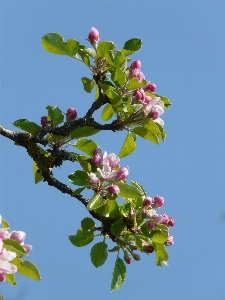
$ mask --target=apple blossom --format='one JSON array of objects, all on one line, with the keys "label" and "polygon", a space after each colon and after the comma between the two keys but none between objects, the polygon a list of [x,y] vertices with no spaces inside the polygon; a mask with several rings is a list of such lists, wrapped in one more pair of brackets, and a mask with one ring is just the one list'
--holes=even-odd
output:
[{"label": "apple blossom", "polygon": [[98,184],[99,183],[99,179],[95,173],[90,173],[89,175],[89,179],[90,183],[94,184]]},{"label": "apple blossom", "polygon": [[16,241],[20,244],[23,242],[24,242],[24,241],[26,237],[26,233],[22,231],[13,231],[9,234],[8,238]]},{"label": "apple blossom", "polygon": [[100,37],[99,38],[99,33],[97,29],[93,27],[92,27],[90,32],[88,36],[88,40],[89,40],[91,44],[97,43],[98,42]]},{"label": "apple blossom", "polygon": [[116,170],[112,170],[112,169],[107,162],[106,164],[102,166],[104,167],[102,169],[98,168],[97,169],[97,170],[102,178],[105,180],[115,180],[117,175],[117,171]]},{"label": "apple blossom", "polygon": [[13,274],[17,272],[17,267],[11,263],[9,262],[12,261],[15,257],[16,259],[16,253],[14,252],[8,251],[4,248],[3,247],[3,243],[1,239],[0,242],[0,272],[1,276],[0,277],[0,281],[6,282],[5,281],[5,277],[4,273],[9,274]]},{"label": "apple blossom", "polygon": [[164,244],[166,246],[170,246],[174,244],[174,239],[172,235],[170,234]]},{"label": "apple blossom", "polygon": [[117,156],[113,153],[112,153],[108,155],[107,156],[107,152],[105,152],[103,156],[103,164],[107,164],[108,163],[111,168],[114,168],[119,163],[120,159],[116,157]]}]

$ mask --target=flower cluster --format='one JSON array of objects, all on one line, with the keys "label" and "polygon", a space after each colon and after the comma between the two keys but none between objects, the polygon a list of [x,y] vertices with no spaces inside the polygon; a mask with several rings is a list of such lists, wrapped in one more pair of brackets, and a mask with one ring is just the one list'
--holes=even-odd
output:
[{"label": "flower cluster", "polygon": [[[164,104],[162,100],[158,97],[151,98],[148,93],[153,93],[156,89],[156,84],[152,83],[149,83],[143,88],[136,89],[133,93],[133,99],[142,104],[143,105],[143,109],[145,116],[147,116],[152,119],[156,122],[163,126],[164,124],[163,120],[159,117],[164,113]],[[141,67],[141,63],[138,59],[131,64],[130,69],[130,78],[136,77],[140,83],[145,78],[144,74],[140,71]]]},{"label": "flower cluster", "polygon": [[[116,157],[117,156],[113,153],[107,155],[107,151],[103,153],[101,149],[100,148],[96,148],[93,153],[92,161],[97,167],[98,165],[97,172],[93,173],[89,173],[89,180],[91,184],[92,184],[94,189],[103,191],[101,190],[107,189],[107,190],[110,195],[117,194],[121,191],[120,190],[119,187],[115,184],[113,184],[117,182],[115,181],[120,181],[125,180],[128,176],[129,172],[129,168],[127,166],[119,167],[118,163],[119,163],[120,159]],[[109,183],[104,183],[104,181],[106,181]]]},{"label": "flower cluster", "polygon": [[[5,282],[6,278],[5,274],[13,274],[17,272],[17,267],[11,263],[10,263],[13,259],[17,257],[17,254],[14,252],[6,250],[4,247],[3,241],[7,239],[13,240],[19,243],[27,253],[31,251],[32,250],[32,246],[30,245],[24,244],[25,236],[26,238],[26,233],[22,231],[13,231],[9,232],[8,228],[0,228],[0,282]],[[0,225],[2,221],[2,219],[1,214],[0,216]]]}]

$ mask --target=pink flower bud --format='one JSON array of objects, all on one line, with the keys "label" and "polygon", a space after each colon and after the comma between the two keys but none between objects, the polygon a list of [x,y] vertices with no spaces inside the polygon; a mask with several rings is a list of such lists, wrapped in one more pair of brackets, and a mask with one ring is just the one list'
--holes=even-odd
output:
[{"label": "pink flower bud", "polygon": [[133,62],[130,67],[132,68],[130,69],[141,69],[141,61],[137,60]]},{"label": "pink flower bud", "polygon": [[158,214],[152,216],[152,220],[156,223],[162,223],[164,219],[165,218],[161,215],[156,215]]},{"label": "pink flower bud", "polygon": [[154,92],[156,89],[156,84],[152,83],[150,83],[144,88],[147,90],[151,92]]},{"label": "pink flower bud", "polygon": [[170,216],[169,219],[168,224],[170,227],[174,227],[175,223],[175,222],[174,218]]},{"label": "pink flower bud", "polygon": [[112,195],[114,194],[118,194],[120,191],[119,187],[116,185],[112,185],[108,187],[108,193]]},{"label": "pink flower bud", "polygon": [[143,73],[138,69],[132,69],[130,73],[130,78],[137,77],[138,81],[141,82],[144,78],[145,80],[145,77]]},{"label": "pink flower bud", "polygon": [[132,253],[132,256],[135,261],[139,261],[141,259],[139,255],[135,253]]},{"label": "pink flower bud", "polygon": [[172,235],[169,235],[169,236],[165,242],[164,245],[166,246],[170,246],[174,244],[174,239]]},{"label": "pink flower bud", "polygon": [[27,253],[31,251],[33,248],[31,245],[21,245],[23,248]]},{"label": "pink flower bud", "polygon": [[102,156],[98,154],[97,154],[93,156],[92,160],[95,165],[99,165],[102,164],[103,160]]},{"label": "pink flower bud", "polygon": [[152,202],[152,198],[150,197],[146,197],[143,202],[143,206],[151,206]]},{"label": "pink flower bud", "polygon": [[149,113],[148,112],[148,117],[153,119],[154,120],[158,119],[159,115],[159,112],[154,108],[153,107]]},{"label": "pink flower bud", "polygon": [[129,167],[125,166],[121,167],[117,172],[116,179],[119,180],[123,180],[127,178],[129,174]]},{"label": "pink flower bud", "polygon": [[138,101],[143,100],[145,99],[145,93],[143,89],[141,88],[136,90],[135,90],[133,94],[135,96],[136,100],[140,100]]},{"label": "pink flower bud", "polygon": [[103,155],[102,152],[101,148],[96,148],[93,153],[93,156],[99,154]]},{"label": "pink flower bud", "polygon": [[147,224],[150,229],[152,230],[156,227],[155,226],[152,222],[148,222],[148,224]]},{"label": "pink flower bud", "polygon": [[5,282],[6,280],[6,276],[2,273],[0,273],[0,282]]},{"label": "pink flower bud", "polygon": [[131,258],[127,258],[125,259],[124,257],[124,261],[128,264],[129,264],[133,261],[132,260]]},{"label": "pink flower bud", "polygon": [[75,119],[77,116],[77,111],[73,108],[69,108],[67,111],[66,115],[67,121],[69,121]]},{"label": "pink flower bud", "polygon": [[159,208],[163,206],[164,202],[164,198],[162,197],[157,196],[157,197],[154,198],[153,203],[154,208]]},{"label": "pink flower bud", "polygon": [[26,233],[22,231],[12,231],[9,236],[9,238],[16,241],[20,244],[23,242],[24,242],[26,235]]},{"label": "pink flower bud", "polygon": [[89,40],[91,44],[95,43],[99,41],[99,33],[97,29],[93,27],[92,27],[90,32],[88,36],[88,40]]},{"label": "pink flower bud", "polygon": [[169,216],[165,213],[162,214],[162,215],[164,219],[162,223],[163,224],[167,225],[169,221]]},{"label": "pink flower bud", "polygon": [[90,173],[89,175],[89,179],[90,183],[94,184],[98,184],[99,183],[99,179],[95,173]]},{"label": "pink flower bud", "polygon": [[41,116],[41,121],[40,122],[42,126],[46,125],[48,123],[47,116],[43,116],[42,118]]},{"label": "pink flower bud", "polygon": [[152,99],[150,96],[145,96],[145,99],[144,97],[143,101],[146,105],[150,103]]},{"label": "pink flower bud", "polygon": [[154,252],[154,247],[150,245],[144,245],[143,247],[143,251],[147,253],[151,253]]}]

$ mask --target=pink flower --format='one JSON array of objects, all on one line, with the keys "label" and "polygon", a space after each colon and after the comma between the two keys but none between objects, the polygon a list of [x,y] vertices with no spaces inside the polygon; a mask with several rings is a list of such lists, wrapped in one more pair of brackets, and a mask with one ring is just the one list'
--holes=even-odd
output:
[{"label": "pink flower", "polygon": [[99,183],[99,179],[95,173],[90,173],[89,175],[89,179],[90,183],[94,184],[98,184]]},{"label": "pink flower", "polygon": [[103,156],[103,164],[109,164],[110,167],[113,168],[119,163],[120,159],[116,157],[117,156],[113,153],[112,153],[108,155],[107,156],[107,152],[105,152]]},{"label": "pink flower", "polygon": [[144,78],[145,80],[145,77],[143,73],[138,69],[132,69],[130,73],[130,78],[136,77],[140,83]]},{"label": "pink flower", "polygon": [[69,108],[67,111],[66,115],[67,121],[69,121],[75,119],[77,116],[77,111],[73,108]]},{"label": "pink flower", "polygon": [[152,83],[150,83],[144,88],[147,90],[151,92],[154,92],[156,89],[156,84]]},{"label": "pink flower", "polygon": [[0,239],[0,269],[1,279],[4,283],[4,273],[9,274],[13,274],[17,272],[17,267],[9,262],[13,260],[16,256],[16,254],[15,252],[7,251],[7,250],[3,248],[3,243]]},{"label": "pink flower", "polygon": [[130,69],[141,69],[141,61],[137,60],[133,62],[130,67],[132,68]]},{"label": "pink flower", "polygon": [[119,187],[116,185],[112,185],[108,187],[108,193],[112,195],[114,194],[118,194],[120,191]]},{"label": "pink flower", "polygon": [[102,169],[98,168],[97,170],[102,178],[105,180],[115,180],[117,175],[117,171],[116,170],[112,170],[112,169],[109,164],[110,163],[106,163],[106,165],[105,163]]},{"label": "pink flower", "polygon": [[116,179],[121,180],[123,180],[127,178],[129,174],[129,167],[125,166],[121,167],[117,172]]},{"label": "pink flower", "polygon": [[172,235],[170,234],[164,244],[166,246],[170,246],[174,244],[174,239]]},{"label": "pink flower", "polygon": [[135,96],[136,100],[139,100],[140,101],[145,99],[145,93],[143,89],[141,88],[136,90],[135,90],[133,94]]},{"label": "pink flower", "polygon": [[167,225],[169,221],[169,216],[165,213],[162,214],[162,215],[164,219],[162,223],[162,224],[166,224]]},{"label": "pink flower", "polygon": [[25,245],[21,244],[21,245],[23,248],[27,253],[31,251],[33,249],[32,245],[26,245],[28,244]]},{"label": "pink flower", "polygon": [[46,125],[48,122],[47,118],[49,118],[47,116],[43,116],[42,115],[41,120],[40,122],[42,126]]},{"label": "pink flower", "polygon": [[170,216],[169,219],[168,224],[170,227],[174,227],[175,223],[175,222],[174,218]]},{"label": "pink flower", "polygon": [[156,223],[162,223],[164,221],[164,217],[163,216],[159,214],[156,214],[152,216],[152,220]]},{"label": "pink flower", "polygon": [[157,196],[157,197],[154,198],[153,203],[153,207],[155,208],[159,208],[163,206],[164,202],[164,198],[162,197]]},{"label": "pink flower", "polygon": [[22,231],[13,231],[9,234],[8,238],[16,241],[20,244],[23,243],[26,237],[26,233]]},{"label": "pink flower", "polygon": [[150,197],[146,197],[143,202],[143,206],[151,206],[152,202],[152,198]]},{"label": "pink flower", "polygon": [[102,164],[103,160],[103,154],[101,149],[100,148],[96,148],[93,153],[93,157],[92,160],[94,163],[94,164],[98,165]]},{"label": "pink flower", "polygon": [[96,43],[98,42],[100,37],[99,38],[99,33],[97,29],[93,27],[92,27],[90,32],[88,36],[88,40],[89,40],[91,44]]}]

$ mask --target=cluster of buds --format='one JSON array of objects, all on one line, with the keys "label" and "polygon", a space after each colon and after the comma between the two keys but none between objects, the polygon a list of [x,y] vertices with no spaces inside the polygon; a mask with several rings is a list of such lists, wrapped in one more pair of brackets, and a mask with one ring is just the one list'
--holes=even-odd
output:
[{"label": "cluster of buds", "polygon": [[[151,118],[156,122],[163,126],[164,124],[163,120],[159,117],[164,113],[164,104],[160,98],[161,97],[156,97],[152,98],[147,94],[148,92],[153,93],[156,89],[156,84],[152,83],[149,83],[143,88],[136,89],[133,93],[133,99],[139,103],[143,104],[143,109],[145,116]],[[136,77],[140,83],[145,78],[144,74],[140,71],[141,67],[141,63],[138,59],[131,64],[130,69],[130,78]]]},{"label": "cluster of buds", "polygon": [[[69,108],[66,113],[66,122],[68,122],[72,120],[76,119],[77,115],[77,112],[75,108]],[[49,121],[47,116],[42,116],[40,122],[42,126],[46,126],[47,125]]]},{"label": "cluster of buds", "polygon": [[[120,191],[119,187],[115,184],[117,181],[121,181],[126,179],[127,178],[129,173],[129,169],[127,166],[119,167],[118,163],[119,163],[120,159],[113,153],[107,155],[107,151],[103,153],[101,149],[100,148],[96,148],[93,153],[93,155],[92,160],[95,165],[98,166],[97,171],[96,173],[89,173],[89,180],[92,185],[92,188],[97,190],[100,191],[107,190],[107,192],[111,195],[118,194]],[[106,181],[108,183],[103,183]]]},{"label": "cluster of buds", "polygon": [[[27,253],[31,251],[33,246],[25,244],[24,245],[24,241],[26,237],[26,233],[22,231],[14,231],[8,232],[10,231],[6,228],[0,228],[0,282],[5,282],[6,278],[5,274],[13,274],[17,272],[17,267],[11,263],[10,263],[13,259],[17,257],[17,255],[15,252],[9,251],[4,248],[3,240],[10,239],[15,241],[19,243]],[[2,221],[2,219],[1,214],[0,216],[0,225]]]}]

